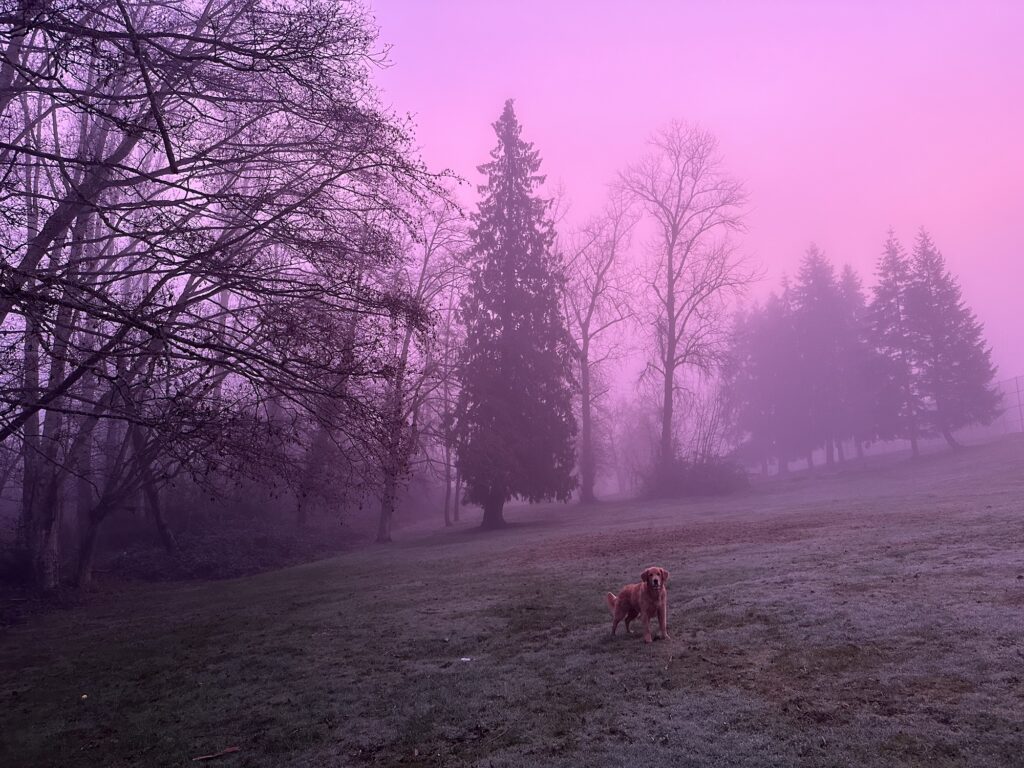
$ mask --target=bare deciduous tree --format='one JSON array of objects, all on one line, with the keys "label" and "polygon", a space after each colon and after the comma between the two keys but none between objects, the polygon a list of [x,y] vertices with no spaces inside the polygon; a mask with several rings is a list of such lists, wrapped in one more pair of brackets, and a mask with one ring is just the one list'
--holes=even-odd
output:
[{"label": "bare deciduous tree", "polygon": [[571,236],[563,248],[566,279],[563,302],[578,365],[580,409],[580,429],[578,447],[581,501],[587,503],[595,500],[594,490],[597,468],[597,455],[595,443],[595,407],[608,391],[602,384],[602,367],[616,351],[615,344],[608,340],[611,331],[631,316],[631,298],[623,267],[624,257],[636,219],[627,202],[621,195],[613,195],[603,214],[593,219]]},{"label": "bare deciduous tree", "polygon": [[645,210],[652,227],[651,258],[644,275],[651,297],[639,319],[650,330],[652,346],[646,372],[659,382],[661,421],[658,462],[662,468],[668,467],[675,453],[675,402],[681,387],[679,373],[687,367],[710,371],[719,360],[726,341],[728,300],[753,279],[753,273],[735,253],[729,235],[741,229],[746,195],[742,184],[724,172],[716,138],[707,131],[677,120],[651,135],[648,154],[619,174],[618,187]]},{"label": "bare deciduous tree", "polygon": [[[414,298],[380,280],[405,258],[391,236],[409,201],[432,197],[437,187],[413,157],[406,126],[380,109],[368,77],[375,60],[373,26],[356,4],[279,4],[262,0],[87,0],[71,4],[22,2],[0,13],[0,344],[1,357],[18,363],[0,371],[0,443],[20,446],[22,499],[21,532],[38,586],[52,588],[59,578],[58,530],[68,479],[78,476],[77,508],[84,525],[79,577],[87,582],[94,528],[129,495],[143,493],[159,527],[155,488],[181,471],[207,476],[230,461],[234,468],[262,474],[277,456],[282,471],[301,472],[306,450],[272,451],[276,438],[307,445],[323,426],[350,466],[368,466],[385,420],[381,390],[394,374],[394,362],[378,342],[393,329],[425,332],[428,316]],[[270,403],[281,420],[267,418]]]},{"label": "bare deciduous tree", "polygon": [[[377,542],[389,542],[401,478],[410,468],[410,463],[417,453],[429,462],[430,454],[427,440],[441,441],[445,446],[445,477],[450,488],[450,448],[444,440],[444,424],[431,424],[429,405],[439,398],[446,404],[445,388],[451,386],[452,371],[448,360],[438,356],[450,353],[444,339],[430,338],[416,333],[417,329],[397,317],[388,334],[393,372],[387,385],[385,425],[381,447],[381,502],[377,534]],[[406,294],[411,302],[426,309],[443,331],[450,330],[454,308],[452,299],[463,272],[461,256],[469,244],[465,220],[460,210],[449,200],[439,200],[411,212],[411,222],[404,234],[403,245],[408,257],[388,278],[392,290]]]}]

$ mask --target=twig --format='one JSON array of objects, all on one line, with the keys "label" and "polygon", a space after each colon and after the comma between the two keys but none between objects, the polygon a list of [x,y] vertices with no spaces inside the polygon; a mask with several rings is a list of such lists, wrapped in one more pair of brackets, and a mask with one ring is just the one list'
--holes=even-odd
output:
[{"label": "twig", "polygon": [[236,746],[230,746],[216,753],[200,756],[192,758],[192,762],[209,760],[225,756],[230,754],[240,752],[240,747]]}]

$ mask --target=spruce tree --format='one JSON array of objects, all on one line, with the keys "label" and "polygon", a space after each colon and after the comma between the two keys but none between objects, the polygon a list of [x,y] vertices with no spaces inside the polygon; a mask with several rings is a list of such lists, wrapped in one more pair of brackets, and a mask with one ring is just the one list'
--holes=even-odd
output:
[{"label": "spruce tree", "polygon": [[869,337],[878,357],[878,367],[873,391],[875,392],[874,423],[876,434],[885,440],[900,437],[910,440],[913,456],[919,453],[918,440],[920,435],[919,412],[921,408],[918,381],[914,361],[914,348],[907,305],[911,279],[911,261],[891,228],[878,263],[874,288],[867,319]]},{"label": "spruce tree", "polygon": [[458,428],[459,465],[466,484],[465,501],[483,506],[483,528],[501,527],[505,502],[517,496],[531,502],[555,499],[567,502],[576,483],[573,473],[576,425],[572,409],[572,362],[570,340],[560,309],[561,268],[553,253],[554,232],[548,213],[549,203],[538,196],[537,188],[542,182],[539,153],[521,137],[521,128],[509,99],[500,118],[493,125],[498,141],[489,161],[478,169],[487,176],[487,183],[479,188],[482,198],[473,219],[469,289],[460,303],[467,335],[460,362],[462,388]]},{"label": "spruce tree", "polygon": [[971,423],[989,423],[999,413],[1000,397],[992,385],[995,373],[981,324],[963,300],[959,283],[946,268],[945,261],[926,231],[922,228],[915,243],[907,295],[908,323],[924,410],[922,415],[929,433],[942,435],[951,447],[958,447],[952,431]]},{"label": "spruce tree", "polygon": [[863,445],[875,437],[873,425],[876,396],[874,388],[881,367],[878,358],[869,341],[867,326],[867,305],[860,277],[848,263],[842,271],[838,284],[842,321],[839,358],[840,380],[840,426],[839,459],[843,459],[843,440],[853,439],[858,458],[863,456]]},{"label": "spruce tree", "polygon": [[786,471],[789,461],[805,451],[795,426],[800,422],[803,407],[799,375],[802,366],[799,342],[794,331],[793,316],[788,287],[779,296],[773,292],[763,306],[757,306],[737,318],[737,324],[725,370],[726,388],[731,417],[746,455],[760,461],[766,470],[769,461],[777,460],[780,473]]},{"label": "spruce tree", "polygon": [[813,449],[824,446],[828,463],[833,463],[835,442],[842,433],[840,414],[842,391],[841,356],[844,320],[841,299],[833,265],[813,243],[801,263],[794,289],[794,322],[802,353],[799,383],[802,395],[803,409],[797,429],[810,463]]}]

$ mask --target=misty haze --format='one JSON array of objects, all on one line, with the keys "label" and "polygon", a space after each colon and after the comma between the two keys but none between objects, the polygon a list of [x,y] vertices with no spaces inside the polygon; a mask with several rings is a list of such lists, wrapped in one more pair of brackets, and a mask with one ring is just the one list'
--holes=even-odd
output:
[{"label": "misty haze", "polygon": [[955,2],[497,2],[386,0],[0,0],[0,768],[182,766],[749,766],[1024,766],[1024,237],[1024,5],[1006,0]]}]

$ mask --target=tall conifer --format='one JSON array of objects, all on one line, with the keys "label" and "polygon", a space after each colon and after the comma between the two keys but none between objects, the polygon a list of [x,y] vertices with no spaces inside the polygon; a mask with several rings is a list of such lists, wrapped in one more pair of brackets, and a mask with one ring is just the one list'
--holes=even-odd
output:
[{"label": "tall conifer", "polygon": [[577,481],[573,475],[576,425],[572,410],[572,362],[570,340],[560,309],[559,292],[562,279],[560,266],[553,253],[553,229],[548,213],[549,203],[538,196],[537,188],[542,182],[539,153],[521,137],[521,128],[509,99],[499,120],[493,124],[498,140],[489,162],[479,167],[488,182],[479,188],[482,198],[473,219],[470,287],[460,305],[466,328],[466,340],[460,363],[462,383],[458,448],[460,468],[466,483],[466,501],[483,506],[483,527],[503,526],[503,505],[515,496],[532,502],[551,499],[568,500]]},{"label": "tall conifer", "polygon": [[914,352],[907,301],[911,278],[911,261],[891,228],[879,259],[876,275],[877,280],[868,312],[868,330],[871,342],[880,358],[876,389],[875,429],[879,437],[886,439],[901,437],[910,440],[913,454],[918,454],[920,396],[914,361]]},{"label": "tall conifer", "polygon": [[841,405],[842,401],[842,341],[844,329],[843,306],[833,265],[821,250],[812,244],[802,260],[794,290],[794,324],[801,348],[800,390],[802,395],[803,411],[797,428],[808,456],[819,446],[826,448],[827,463],[834,462],[835,441],[842,435]]},{"label": "tall conifer", "polygon": [[913,253],[907,299],[909,325],[926,428],[932,434],[941,434],[952,447],[957,446],[953,431],[972,422],[989,423],[999,412],[999,395],[992,385],[995,372],[988,347],[984,340],[982,325],[964,301],[959,283],[946,267],[945,260],[923,227],[919,232]]},{"label": "tall conifer", "polygon": [[840,459],[843,459],[843,441],[852,438],[858,458],[863,455],[863,445],[875,438],[874,419],[878,393],[876,388],[882,365],[879,357],[870,344],[867,323],[867,304],[860,277],[848,263],[843,269],[838,284],[843,323],[839,343],[840,347],[841,399]]}]

